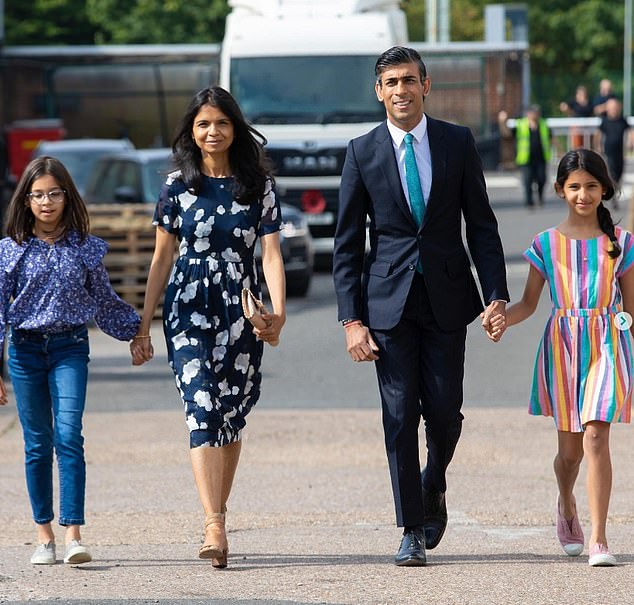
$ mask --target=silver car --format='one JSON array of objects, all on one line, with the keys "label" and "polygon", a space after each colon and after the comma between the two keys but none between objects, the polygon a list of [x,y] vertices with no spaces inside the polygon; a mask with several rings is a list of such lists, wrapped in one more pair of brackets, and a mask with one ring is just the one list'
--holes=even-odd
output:
[{"label": "silver car", "polygon": [[127,139],[68,139],[55,141],[41,141],[34,150],[31,157],[53,156],[65,165],[81,195],[84,195],[87,180],[96,162],[104,155],[134,149],[134,145]]}]

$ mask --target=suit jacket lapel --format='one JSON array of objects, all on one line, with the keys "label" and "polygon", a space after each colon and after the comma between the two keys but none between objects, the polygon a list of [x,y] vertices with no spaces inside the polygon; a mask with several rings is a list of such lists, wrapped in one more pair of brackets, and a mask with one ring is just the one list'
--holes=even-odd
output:
[{"label": "suit jacket lapel", "polygon": [[431,213],[433,213],[434,207],[440,201],[439,189],[442,189],[442,185],[445,178],[447,161],[447,141],[444,135],[444,131],[438,121],[427,116],[427,131],[429,142],[432,166],[432,184],[428,200],[426,202],[426,209],[423,221],[422,227],[424,227],[428,220]]},{"label": "suit jacket lapel", "polygon": [[377,131],[376,142],[376,156],[377,162],[392,193],[393,200],[411,224],[416,228],[416,223],[411,213],[409,205],[402,187],[396,159],[394,152],[392,139],[387,128],[386,122],[383,122]]}]

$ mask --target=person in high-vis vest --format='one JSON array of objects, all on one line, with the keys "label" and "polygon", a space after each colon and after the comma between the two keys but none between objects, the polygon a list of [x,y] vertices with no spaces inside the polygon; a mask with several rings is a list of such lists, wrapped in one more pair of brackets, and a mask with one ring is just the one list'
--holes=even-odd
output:
[{"label": "person in high-vis vest", "polygon": [[508,116],[505,111],[501,111],[498,116],[501,136],[515,136],[516,142],[516,154],[515,161],[522,172],[526,206],[533,207],[533,184],[537,185],[537,197],[539,205],[543,204],[544,199],[543,195],[546,178],[546,166],[551,157],[551,134],[546,122],[541,116],[540,107],[533,105],[526,110],[525,117],[516,120],[514,128],[510,129],[506,123]]}]

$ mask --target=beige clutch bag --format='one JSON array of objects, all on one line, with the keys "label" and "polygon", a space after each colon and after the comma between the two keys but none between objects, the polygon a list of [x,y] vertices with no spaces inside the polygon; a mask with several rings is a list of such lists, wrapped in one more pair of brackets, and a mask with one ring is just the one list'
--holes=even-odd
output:
[{"label": "beige clutch bag", "polygon": [[[266,321],[262,318],[262,313],[267,312],[266,308],[262,301],[255,297],[249,288],[243,288],[241,294],[241,299],[244,316],[256,329],[261,330],[267,327]],[[271,346],[277,346],[279,343],[279,338],[278,340],[270,342]]]}]

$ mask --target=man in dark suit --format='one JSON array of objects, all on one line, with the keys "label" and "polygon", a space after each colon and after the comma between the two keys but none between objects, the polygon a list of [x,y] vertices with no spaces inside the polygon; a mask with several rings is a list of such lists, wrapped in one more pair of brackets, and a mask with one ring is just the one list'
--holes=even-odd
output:
[{"label": "man in dark suit", "polygon": [[[466,327],[484,310],[461,235],[461,216],[465,220],[467,241],[487,306],[482,324],[487,328],[490,314],[504,311],[508,297],[504,257],[495,217],[489,205],[480,161],[469,129],[426,117],[423,102],[431,87],[421,56],[414,49],[393,47],[380,56],[375,66],[377,98],[385,107],[388,119],[372,131],[350,142],[342,174],[333,267],[339,319],[344,325],[348,352],[354,361],[375,361],[381,397],[384,431],[398,526],[405,529],[395,560],[396,565],[415,566],[426,564],[425,548],[435,548],[442,537],[447,522],[445,473],[459,438],[463,417],[461,413]],[[418,434],[421,416],[425,422],[427,461],[421,475]],[[365,256],[366,224],[369,218],[370,252]]]}]

